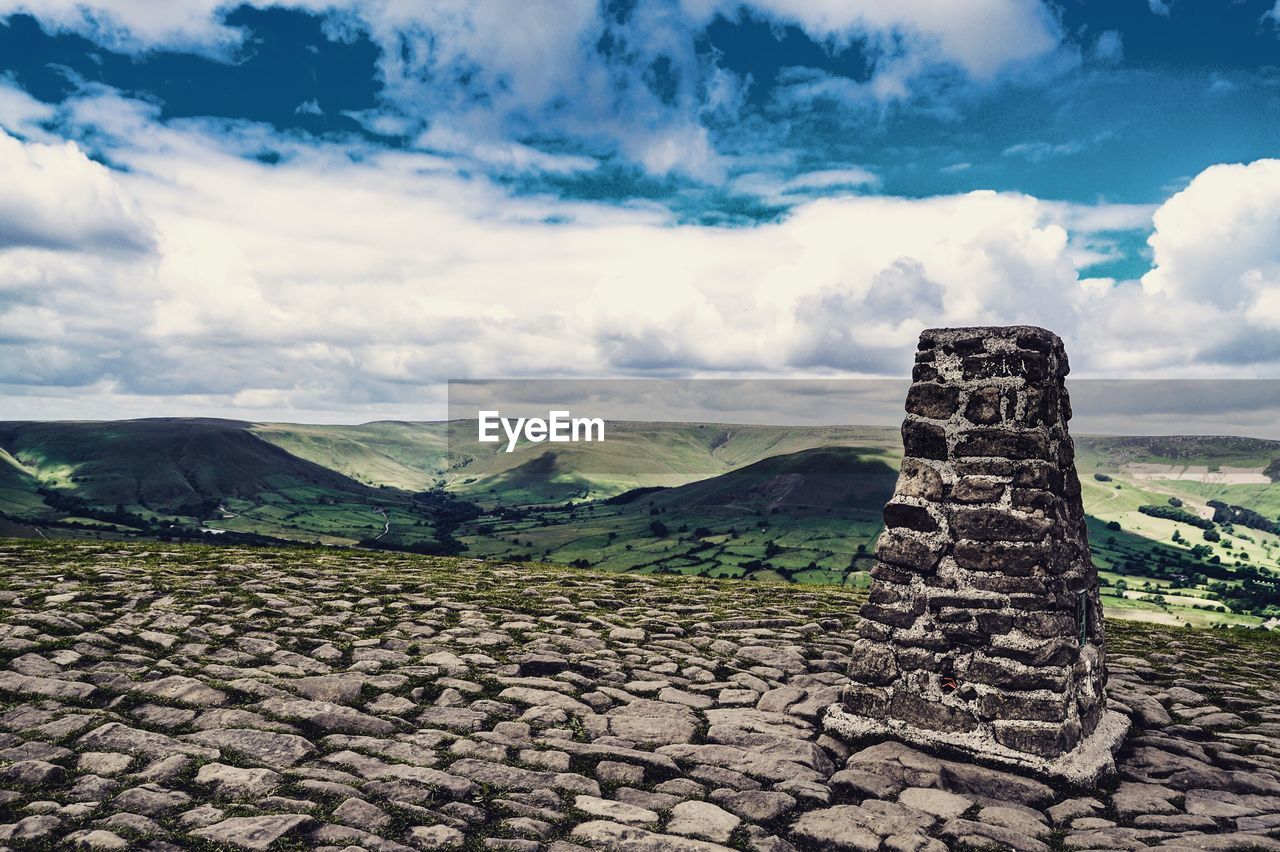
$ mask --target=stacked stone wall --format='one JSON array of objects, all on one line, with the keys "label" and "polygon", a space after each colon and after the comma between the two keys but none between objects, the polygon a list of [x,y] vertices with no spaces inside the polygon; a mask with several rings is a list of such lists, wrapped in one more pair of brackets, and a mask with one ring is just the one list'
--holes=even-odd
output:
[{"label": "stacked stone wall", "polygon": [[844,710],[862,717],[890,720],[974,745],[989,741],[1016,752],[1048,759],[1067,753],[1093,732],[1105,708],[1105,637],[1095,569],[1091,560],[1072,443],[1066,427],[1072,413],[1064,381],[1069,366],[1060,338],[1041,328],[1021,327],[927,330],[921,337],[902,429],[905,455],[895,495],[884,511],[886,528],[878,542],[870,598],[862,608],[861,637],[853,651]]}]

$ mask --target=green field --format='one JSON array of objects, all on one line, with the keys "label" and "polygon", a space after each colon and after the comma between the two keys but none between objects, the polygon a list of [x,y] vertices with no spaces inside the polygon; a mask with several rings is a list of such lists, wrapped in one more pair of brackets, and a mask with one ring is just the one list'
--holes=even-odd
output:
[{"label": "green field", "polygon": [[401,532],[401,540],[422,544],[438,543],[442,516],[455,500],[439,493],[410,491],[374,481],[371,473],[362,482],[260,438],[251,425],[235,421],[157,419],[103,423],[0,423],[0,515],[7,523],[30,526],[46,537],[83,538],[94,534],[249,544],[301,542],[347,546],[383,535],[388,517]]},{"label": "green field", "polygon": [[[522,444],[513,452],[475,441],[474,422],[430,423],[381,422],[355,426],[313,426],[168,419],[104,423],[0,423],[0,535],[73,539],[154,538],[224,544],[298,543],[408,550],[657,574],[681,574],[757,581],[866,586],[883,504],[891,495],[901,454],[898,430],[869,427],[802,428],[692,423],[616,423],[604,443]],[[1200,626],[1255,625],[1280,617],[1280,535],[1267,527],[1280,516],[1280,443],[1236,438],[1119,438],[1083,436],[1076,440],[1083,498],[1107,609],[1115,617]],[[1221,519],[1209,501],[1248,510],[1253,527]]]},{"label": "green field", "polygon": [[[1193,524],[1143,513],[1139,507],[1176,507],[1206,521],[1215,517],[1209,500],[1246,507],[1273,521],[1280,520],[1280,484],[1266,480],[1274,474],[1273,460],[1280,457],[1280,443],[1242,438],[1104,438],[1089,436],[1076,439],[1084,505],[1090,520],[1090,539],[1104,583],[1104,603],[1115,617],[1201,626],[1220,624],[1259,624],[1280,614],[1274,589],[1280,570],[1280,534],[1228,523],[1213,523],[1211,533]],[[1258,606],[1249,599],[1264,596],[1270,590],[1271,606]],[[1232,478],[1265,480],[1246,484],[1224,481]],[[1263,590],[1261,595],[1250,594],[1249,586]]]},{"label": "green field", "polygon": [[393,422],[387,421],[354,426],[319,426],[288,424],[261,424],[252,428],[256,436],[300,458],[335,471],[355,481],[374,487],[385,486],[412,492],[429,490],[448,473],[447,437],[442,424]]},{"label": "green field", "polygon": [[471,553],[491,558],[536,560],[614,568],[647,573],[705,574],[709,576],[825,583],[860,583],[870,565],[866,556],[880,528],[880,510],[891,494],[896,477],[896,459],[889,451],[874,446],[812,449],[765,459],[724,474],[673,488],[608,500],[549,507],[529,506],[479,518],[459,530]]}]

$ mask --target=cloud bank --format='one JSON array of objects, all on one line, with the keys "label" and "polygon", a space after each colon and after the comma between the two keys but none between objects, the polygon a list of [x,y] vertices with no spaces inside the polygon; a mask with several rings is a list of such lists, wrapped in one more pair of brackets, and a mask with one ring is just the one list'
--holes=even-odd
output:
[{"label": "cloud bank", "polygon": [[[1112,67],[1132,53],[1117,31],[1074,27],[1038,0],[879,3],[868,0],[683,0],[661,3],[285,0],[255,5],[316,13],[307,37],[339,45],[369,39],[376,105],[351,113],[347,130],[234,118],[194,118],[146,92],[116,90],[65,70],[57,103],[39,101],[6,75],[0,86],[0,418],[191,414],[334,421],[440,416],[446,379],[536,376],[904,376],[923,326],[1023,322],[1045,325],[1065,336],[1078,374],[1100,377],[1274,377],[1280,362],[1280,161],[1266,159],[1205,168],[1159,204],[1072,203],[1010,190],[894,195],[919,165],[982,187],[995,168],[1063,172],[1110,145],[1125,131],[1044,133],[927,161],[911,125],[891,139],[898,170],[855,161],[894,112],[947,126],[965,105],[993,105],[1068,68]],[[238,4],[0,0],[0,16],[30,13],[47,32],[74,33],[139,62],[161,50],[203,54],[220,68],[247,62],[261,44]],[[711,47],[707,32],[728,25],[747,48],[762,28],[786,59],[743,66]],[[286,114],[319,121],[334,113],[322,96],[288,98]],[[975,123],[959,123],[955,135],[973,143]],[[1145,238],[1150,265],[1129,264]],[[858,145],[840,147],[856,124]]]},{"label": "cloud bank", "polygon": [[[116,0],[0,0],[0,20],[15,14],[30,14],[49,32],[78,34],[108,49],[140,55],[159,50],[193,52],[235,63],[252,50],[252,32],[226,22],[238,8],[287,9],[323,16],[330,40],[368,37],[379,50],[377,75],[382,86],[378,107],[352,115],[373,131],[404,137],[417,148],[470,157],[488,167],[568,173],[593,169],[600,158],[616,157],[656,178],[674,174],[714,183],[727,176],[737,141],[717,133],[743,118],[743,102],[759,84],[751,72],[731,69],[700,41],[714,21],[753,21],[774,28],[795,27],[828,54],[860,58],[866,73],[845,75],[808,67],[786,69],[795,82],[770,96],[781,110],[802,102],[833,98],[869,116],[889,105],[968,85],[982,86],[1030,72],[1035,64],[1064,51],[1062,26],[1042,0],[956,0],[941,5],[923,0],[889,3],[870,0],[681,0],[669,3],[603,3],[596,0],[529,0],[515,4],[459,0],[359,2],[355,0],[205,0],[161,4]],[[548,138],[571,140],[577,151],[568,155],[546,150]]]},{"label": "cloud bank", "polygon": [[[849,195],[802,202],[780,221],[743,229],[682,225],[662,210],[512,196],[500,186],[428,155],[267,138],[261,128],[196,122],[156,124],[147,106],[104,95],[72,103],[69,114],[97,139],[131,140],[113,151],[114,169],[89,160],[77,146],[0,136],[0,383],[5,417],[50,416],[87,406],[95,416],[166,412],[305,419],[436,416],[447,379],[528,376],[904,376],[918,333],[925,325],[1027,322],[1046,325],[1065,336],[1079,375],[1108,376],[1275,375],[1278,275],[1273,247],[1280,233],[1280,161],[1210,168],[1159,208],[1068,205],[1014,193],[978,192],[920,199]],[[1154,268],[1139,282],[1084,278],[1101,234],[1150,226]],[[245,156],[266,142],[285,156],[273,165]]]}]

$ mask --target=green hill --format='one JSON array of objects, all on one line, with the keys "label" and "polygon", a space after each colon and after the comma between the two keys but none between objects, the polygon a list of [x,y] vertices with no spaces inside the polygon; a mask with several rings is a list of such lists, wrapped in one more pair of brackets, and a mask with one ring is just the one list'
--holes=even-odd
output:
[{"label": "green hill", "polygon": [[779,510],[824,513],[839,511],[843,514],[860,513],[876,517],[893,493],[897,472],[879,448],[851,447],[820,447],[765,459],[716,477],[693,483],[654,495],[657,505],[691,508],[718,507],[747,511],[773,513]]},{"label": "green hill", "polygon": [[880,447],[819,447],[767,458],[726,473],[676,487],[636,489],[603,501],[509,509],[477,519],[458,532],[476,555],[594,565],[631,571],[810,582],[858,582],[865,565],[855,565],[860,553],[868,551],[881,525],[881,509],[892,493],[897,474],[893,455]]},{"label": "green hill", "polygon": [[0,510],[13,522],[48,525],[53,535],[124,534],[189,538],[225,537],[229,541],[280,540],[348,544],[385,537],[394,525],[406,530],[398,538],[400,545],[436,547],[442,520],[458,502],[439,494],[423,494],[358,482],[340,472],[295,455],[257,435],[250,423],[211,419],[152,419],[112,422],[0,423],[0,445],[9,461],[0,472]]},{"label": "green hill", "polygon": [[384,485],[408,491],[429,490],[448,473],[447,439],[444,424],[388,421],[352,426],[336,426],[285,424],[260,424],[252,427],[253,434],[297,457],[338,472],[355,481],[374,487]]},{"label": "green hill", "polygon": [[869,444],[890,459],[897,442],[896,430],[852,427],[801,428],[684,423],[611,423],[606,442],[555,445],[523,443],[512,454],[475,440],[474,422],[431,423],[381,422],[352,426],[254,424],[230,420],[163,418],[112,422],[0,422],[0,513],[13,522],[64,522],[53,534],[155,534],[147,525],[163,524],[168,528],[342,544],[377,538],[382,545],[412,546],[435,535],[442,503],[439,488],[494,510],[606,498],[645,485],[677,486],[711,478],[774,455],[822,445]]},{"label": "green hill", "polygon": [[[1104,603],[1114,617],[1130,617],[1173,624],[1258,623],[1280,612],[1280,537],[1269,531],[1231,522],[1226,518],[1251,516],[1266,524],[1280,517],[1280,484],[1276,484],[1280,442],[1228,436],[1153,436],[1135,437],[1079,436],[1075,439],[1084,507],[1090,518],[1091,545],[1104,582]],[[1217,513],[1211,501],[1248,511]]]},{"label": "green hill", "polygon": [[[1209,519],[1215,514],[1210,501],[1246,508],[1273,521],[1280,518],[1280,441],[1224,436],[1099,437],[1083,436],[1076,439],[1078,466],[1081,474],[1086,511],[1103,520],[1114,521],[1161,541],[1170,541],[1175,530],[1185,537],[1189,530],[1157,519],[1135,517],[1140,506],[1181,502],[1185,510]],[[1280,538],[1246,531],[1248,538],[1236,537],[1237,553],[1245,549],[1248,560],[1280,568]],[[1201,533],[1191,532],[1198,542]]]},{"label": "green hill", "polygon": [[638,487],[674,487],[714,477],[769,458],[818,447],[867,446],[888,457],[901,456],[898,429],[854,426],[798,427],[695,423],[610,422],[605,442],[560,444],[551,450],[546,444],[519,444],[513,453],[505,453],[505,446],[483,445],[475,441],[472,421],[451,422],[451,470],[446,479],[449,489],[483,505],[547,503],[608,498]]},{"label": "green hill", "polygon": [[17,423],[0,425],[0,445],[38,481],[47,488],[73,491],[75,496],[93,505],[140,508],[159,513],[194,514],[186,510],[208,503],[219,504],[229,499],[256,499],[267,493],[285,494],[294,489],[321,489],[355,497],[368,497],[370,489],[333,470],[292,455],[250,433],[249,425],[238,421],[157,419],[103,423]]},{"label": "green hill", "polygon": [[486,504],[520,505],[606,498],[642,486],[677,486],[721,474],[770,457],[822,446],[871,445],[889,453],[897,452],[897,429],[870,427],[788,427],[693,423],[610,422],[605,442],[559,444],[521,443],[509,454],[504,445],[482,444],[477,440],[475,420],[447,422],[378,422],[354,426],[319,426],[263,423],[251,427],[253,434],[297,456],[335,471],[363,484],[419,491],[441,485],[462,496]]},{"label": "green hill", "polygon": [[40,482],[5,450],[0,449],[0,512],[9,514],[32,515],[47,512],[47,507],[38,492]]},{"label": "green hill", "polygon": [[[897,429],[870,427],[788,427],[694,423],[610,422],[605,442],[568,444],[522,443],[513,451],[476,441],[474,421],[442,423],[380,422],[354,426],[258,424],[212,419],[157,419],[120,422],[0,423],[0,535],[60,538],[158,538],[230,543],[296,542],[449,552],[465,547],[468,556],[599,566],[615,570],[864,585],[883,504],[891,492],[901,450]],[[1280,539],[1271,526],[1280,516],[1280,442],[1230,437],[1078,437],[1076,441],[1084,502],[1111,615],[1177,623],[1258,623],[1280,612]]]},{"label": "green hill", "polygon": [[[1136,463],[1174,464],[1185,466],[1210,466],[1266,469],[1280,461],[1280,441],[1232,436],[1109,436],[1079,435],[1074,438],[1078,456],[1094,465],[1113,468]],[[1280,481],[1279,475],[1272,481]]]}]

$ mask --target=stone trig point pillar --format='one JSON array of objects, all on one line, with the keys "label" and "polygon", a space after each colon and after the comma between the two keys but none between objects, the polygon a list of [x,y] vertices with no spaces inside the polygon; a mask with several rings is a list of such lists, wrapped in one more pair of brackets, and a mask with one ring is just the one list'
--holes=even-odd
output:
[{"label": "stone trig point pillar", "polygon": [[1070,408],[1063,380],[1069,368],[1061,339],[1042,328],[1015,326],[926,330],[921,336],[902,430],[905,453],[896,492],[884,512],[886,527],[878,542],[871,591],[850,666],[851,685],[825,718],[829,729],[851,738],[887,736],[914,744],[963,751],[979,759],[1086,786],[1114,770],[1113,754],[1127,731],[1127,718],[1106,708],[1105,640],[1096,569],[1091,560],[1072,443],[1067,430]]}]

